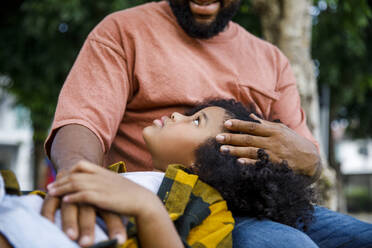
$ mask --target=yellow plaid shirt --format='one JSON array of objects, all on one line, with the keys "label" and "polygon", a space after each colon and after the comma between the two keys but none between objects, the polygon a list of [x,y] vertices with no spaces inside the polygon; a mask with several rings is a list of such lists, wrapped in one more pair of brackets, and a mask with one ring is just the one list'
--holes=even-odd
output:
[{"label": "yellow plaid shirt", "polygon": [[[218,192],[210,186],[199,180],[197,175],[187,173],[185,169],[182,165],[169,165],[164,178],[159,189],[158,195],[163,202],[186,248],[187,247],[203,248],[222,247],[232,247],[232,231],[234,227],[234,220],[231,213],[228,209],[226,203]],[[133,248],[140,247],[137,238],[137,233],[135,221],[132,217],[127,225],[128,239],[124,245],[116,245],[117,248]],[[3,177],[5,182],[7,192],[14,194],[19,194],[19,185],[14,175],[8,171],[0,171]],[[125,163],[121,162],[108,167],[111,170],[118,173],[122,173],[126,172]],[[112,247],[113,242],[107,242],[107,246],[102,243],[96,244],[91,248],[98,247]],[[45,192],[34,191],[33,194],[45,195]]]}]

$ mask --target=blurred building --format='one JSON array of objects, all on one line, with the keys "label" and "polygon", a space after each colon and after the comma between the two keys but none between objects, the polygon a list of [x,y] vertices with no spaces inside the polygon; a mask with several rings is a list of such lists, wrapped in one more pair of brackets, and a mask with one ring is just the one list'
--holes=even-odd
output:
[{"label": "blurred building", "polygon": [[14,106],[14,98],[5,92],[0,87],[0,169],[11,169],[17,176],[21,185],[21,190],[28,190],[33,188],[33,175],[31,153],[32,155],[32,130],[28,111],[24,108],[18,106]]},{"label": "blurred building", "polygon": [[372,139],[360,139],[358,140],[343,140],[339,142],[336,148],[336,153],[338,160],[341,164],[341,169],[343,174],[372,174]]},{"label": "blurred building", "polygon": [[336,151],[337,157],[340,162],[344,187],[344,193],[346,197],[348,211],[353,212],[372,212],[372,139],[361,139],[359,140],[341,140],[336,147]]}]

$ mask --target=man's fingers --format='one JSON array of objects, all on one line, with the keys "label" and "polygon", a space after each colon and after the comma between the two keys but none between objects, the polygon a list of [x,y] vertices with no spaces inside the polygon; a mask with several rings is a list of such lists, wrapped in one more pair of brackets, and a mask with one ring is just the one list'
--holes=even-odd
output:
[{"label": "man's fingers", "polygon": [[70,239],[75,240],[79,237],[78,226],[78,209],[76,204],[72,204],[64,202],[62,202],[61,207],[62,222],[62,226],[63,230]]},{"label": "man's fingers", "polygon": [[240,164],[245,165],[255,164],[258,160],[251,159],[247,158],[239,158],[238,161]]},{"label": "man's fingers", "polygon": [[253,119],[256,120],[261,123],[261,122],[265,122],[266,120],[263,119],[258,117],[258,116],[253,113],[252,112],[249,116]]},{"label": "man's fingers", "polygon": [[221,146],[220,151],[223,153],[228,153],[231,155],[239,157],[238,162],[243,165],[254,164],[257,162],[258,158],[258,153],[259,148],[253,147],[245,147],[225,146]]},{"label": "man's fingers", "polygon": [[43,203],[42,207],[41,214],[52,222],[54,222],[54,219],[55,213],[60,204],[60,200],[59,198],[48,195],[47,195]]},{"label": "man's fingers", "polygon": [[100,211],[100,215],[101,215],[107,227],[109,234],[110,239],[117,239],[119,244],[123,244],[127,239],[126,227],[125,227],[121,218],[119,215],[106,211]]},{"label": "man's fingers", "polygon": [[255,136],[247,134],[240,134],[224,133],[216,136],[216,140],[220,143],[228,145],[238,146],[245,147],[253,147],[266,148],[267,143],[267,139],[268,138],[264,137]]},{"label": "man's fingers", "polygon": [[225,122],[224,125],[226,128],[232,131],[236,131],[249,134],[254,134],[252,135],[267,137],[272,135],[273,133],[273,128],[270,122],[269,122],[259,119],[260,123],[250,121],[246,121],[234,119],[232,119]]},{"label": "man's fingers", "polygon": [[225,146],[221,146],[220,151],[223,153],[229,153],[230,155],[237,156],[237,157],[251,159],[256,160],[258,159],[258,155],[257,152],[259,149],[260,148],[252,147],[243,147],[233,146],[229,146],[223,145]]},{"label": "man's fingers", "polygon": [[95,209],[91,206],[83,204],[79,206],[79,213],[78,217],[79,223],[79,232],[80,236],[79,239],[79,244],[83,247],[85,247],[90,246],[94,244],[94,232],[96,216]]}]

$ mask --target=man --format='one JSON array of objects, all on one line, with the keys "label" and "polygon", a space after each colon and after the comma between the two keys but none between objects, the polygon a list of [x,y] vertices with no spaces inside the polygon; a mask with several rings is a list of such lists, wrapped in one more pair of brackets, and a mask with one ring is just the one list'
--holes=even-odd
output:
[{"label": "man", "polygon": [[[151,3],[112,14],[103,20],[89,35],[69,75],[61,92],[51,133],[46,142],[46,150],[61,175],[68,173],[69,168],[83,160],[87,160],[98,165],[107,165],[120,160],[126,161],[129,170],[152,170],[151,159],[145,148],[140,131],[154,119],[178,111],[183,111],[201,101],[212,98],[233,98],[244,103],[254,103],[259,113],[269,119],[280,119],[284,124],[275,124],[263,121],[259,124],[234,120],[226,121],[225,127],[245,134],[219,134],[216,139],[225,145],[221,147],[222,152],[228,152],[239,157],[242,163],[254,162],[257,158],[257,150],[263,147],[274,161],[286,160],[293,169],[316,179],[322,171],[316,142],[307,128],[305,115],[300,106],[300,101],[294,77],[286,58],[277,48],[255,37],[236,24],[230,21],[239,8],[240,0],[171,0],[167,2]],[[345,243],[326,243],[331,232],[338,230],[336,236],[348,235],[347,242],[354,246],[355,229],[352,233],[349,228],[358,227],[358,232],[367,230],[362,223],[322,208],[316,208],[316,215],[319,219],[307,235],[292,228],[269,221],[259,221],[247,218],[237,219],[237,227],[234,232],[234,242],[237,247],[268,247],[280,245],[287,247],[316,247],[323,243],[331,247]],[[91,206],[80,206],[62,203],[61,207],[63,218],[63,229],[71,239],[78,239],[81,246],[88,246],[93,242],[92,231],[96,213]],[[99,211],[106,223],[110,237],[122,241],[126,231],[117,215]],[[52,220],[60,201],[56,198],[48,198],[43,207],[43,215]],[[339,229],[326,222],[332,219],[348,223],[349,229]]]}]

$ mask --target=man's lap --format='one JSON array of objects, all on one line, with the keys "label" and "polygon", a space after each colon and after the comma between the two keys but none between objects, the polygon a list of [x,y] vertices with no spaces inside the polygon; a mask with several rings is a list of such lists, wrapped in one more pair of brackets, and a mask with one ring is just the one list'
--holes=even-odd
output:
[{"label": "man's lap", "polygon": [[262,248],[275,248],[279,247],[288,248],[316,248],[317,246],[309,237],[300,231],[294,228],[281,224],[267,220],[261,220],[261,221],[251,218],[242,217],[236,219],[236,224],[235,228],[233,232],[233,247],[238,248],[253,248],[257,247]]},{"label": "man's lap", "polygon": [[307,233],[316,244],[320,247],[372,247],[372,224],[367,223],[359,220],[348,215],[343,214],[331,211],[329,209],[322,207],[316,207],[315,216],[315,221],[308,231]]},{"label": "man's lap", "polygon": [[253,218],[236,218],[236,226],[233,233],[234,247],[240,248],[249,247],[289,247],[294,248],[299,247],[303,248],[312,247],[325,247],[329,248],[338,247],[372,247],[372,225],[358,220],[350,216],[338,213],[322,207],[315,207],[315,220],[306,234],[294,228],[267,220],[257,220]]}]

